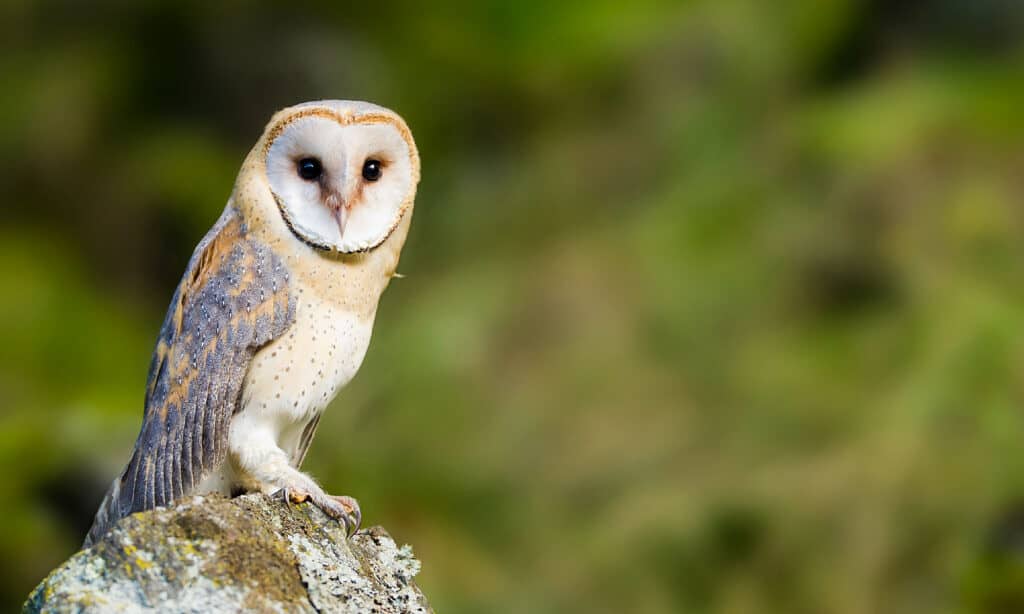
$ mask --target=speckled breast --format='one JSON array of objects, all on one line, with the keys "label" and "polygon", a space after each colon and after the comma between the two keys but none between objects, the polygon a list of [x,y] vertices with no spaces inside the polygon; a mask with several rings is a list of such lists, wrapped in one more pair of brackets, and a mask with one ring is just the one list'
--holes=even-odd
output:
[{"label": "speckled breast", "polygon": [[371,338],[373,314],[365,315],[352,312],[304,291],[297,305],[295,322],[288,332],[258,352],[244,382],[241,411],[275,415],[279,430],[279,446],[290,454],[294,450],[302,429],[309,420],[323,410],[355,375],[364,359]]}]

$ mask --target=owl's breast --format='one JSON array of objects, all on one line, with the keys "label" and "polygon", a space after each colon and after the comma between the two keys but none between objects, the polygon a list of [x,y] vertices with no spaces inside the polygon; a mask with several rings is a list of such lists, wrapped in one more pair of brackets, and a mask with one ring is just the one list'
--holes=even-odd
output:
[{"label": "owl's breast", "polygon": [[251,414],[260,414],[262,418],[276,424],[285,439],[290,431],[303,428],[306,422],[325,408],[357,372],[365,356],[371,337],[373,314],[358,313],[300,288],[297,294],[296,317],[294,323],[285,334],[260,350],[254,357],[243,386],[241,412]]}]

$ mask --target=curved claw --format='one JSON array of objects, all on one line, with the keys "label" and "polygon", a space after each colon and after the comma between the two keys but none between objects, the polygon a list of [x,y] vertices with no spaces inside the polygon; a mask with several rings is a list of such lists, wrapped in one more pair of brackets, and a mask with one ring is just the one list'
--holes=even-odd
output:
[{"label": "curved claw", "polygon": [[360,507],[356,499],[348,496],[331,496],[324,493],[310,492],[301,488],[285,486],[273,492],[270,496],[275,499],[282,500],[287,504],[310,502],[332,518],[344,523],[347,538],[351,537],[360,528],[362,517]]},{"label": "curved claw", "polygon": [[336,496],[324,495],[321,497],[315,495],[311,498],[313,503],[329,516],[344,523],[347,537],[353,535],[358,528],[361,521],[361,513],[358,503],[355,499],[345,496]]},{"label": "curved claw", "polygon": [[354,498],[347,496],[333,496],[332,498],[341,505],[345,512],[346,533],[350,536],[354,534],[360,527],[362,518],[359,504]]}]

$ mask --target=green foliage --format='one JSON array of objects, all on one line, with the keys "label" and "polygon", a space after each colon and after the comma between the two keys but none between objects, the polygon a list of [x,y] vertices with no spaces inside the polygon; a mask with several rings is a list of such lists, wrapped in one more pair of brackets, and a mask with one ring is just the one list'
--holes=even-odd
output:
[{"label": "green foliage", "polygon": [[987,538],[1023,491],[1024,254],[1021,168],[1024,12],[1014,3],[928,1],[916,12],[898,3],[705,1],[616,3],[413,3],[402,0],[382,5],[228,3],[6,3],[1,8],[0,157],[8,206],[0,236],[0,390],[0,461],[6,505],[0,540],[0,599],[9,607],[77,547],[106,484],[126,459],[140,419],[144,378],[158,324],[191,249],[222,209],[237,166],[275,109],[309,98],[357,98],[377,101],[405,115],[422,150],[423,180],[399,280],[385,294],[363,371],[328,411],[307,464],[330,490],[359,497],[366,520],[413,544],[425,565],[420,584],[438,611],[1014,612],[1023,592],[1019,553]]}]

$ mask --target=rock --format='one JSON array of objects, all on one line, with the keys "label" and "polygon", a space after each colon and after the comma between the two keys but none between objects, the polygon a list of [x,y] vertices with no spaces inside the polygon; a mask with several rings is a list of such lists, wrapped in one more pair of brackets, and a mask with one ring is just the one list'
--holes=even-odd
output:
[{"label": "rock", "polygon": [[188,497],[168,507],[135,514],[122,520],[94,546],[76,554],[49,575],[33,592],[23,608],[27,612],[330,612],[432,612],[426,599],[412,580],[421,567],[408,546],[399,547],[381,527],[365,528],[346,540],[343,526],[308,504],[290,506],[262,495],[246,495],[229,500],[220,496]]}]

